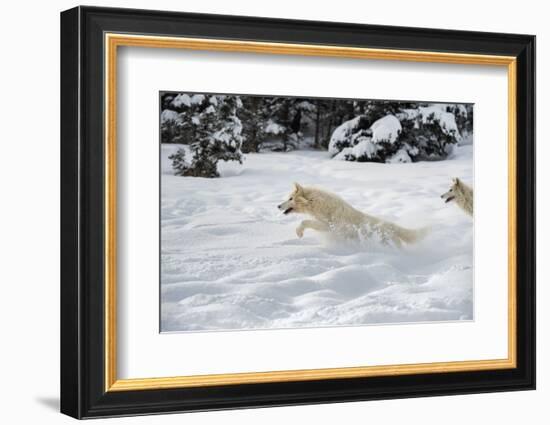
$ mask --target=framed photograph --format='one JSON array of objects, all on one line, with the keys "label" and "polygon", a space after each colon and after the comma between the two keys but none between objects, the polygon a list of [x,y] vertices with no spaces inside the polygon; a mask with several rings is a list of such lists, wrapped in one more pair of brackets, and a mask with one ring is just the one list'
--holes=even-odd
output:
[{"label": "framed photograph", "polygon": [[79,7],[61,13],[61,190],[62,194],[61,361],[61,412],[82,418],[535,389],[535,36],[119,9]]}]

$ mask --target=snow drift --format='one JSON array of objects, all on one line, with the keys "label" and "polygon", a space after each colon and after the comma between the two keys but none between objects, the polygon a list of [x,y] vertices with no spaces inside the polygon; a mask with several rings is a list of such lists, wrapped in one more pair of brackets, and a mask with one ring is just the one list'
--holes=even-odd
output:
[{"label": "snow drift", "polygon": [[[441,202],[439,195],[448,189],[451,177],[458,176],[472,184],[472,146],[460,146],[451,160],[437,162],[423,162],[387,165],[383,164],[334,161],[327,152],[299,151],[287,153],[248,154],[239,172],[217,179],[174,176],[168,156],[175,146],[162,145],[161,254],[161,331],[192,331],[362,325],[372,324],[473,319],[473,221],[457,208]],[[295,228],[303,217],[281,214],[276,207],[291,191],[293,181],[318,186],[337,193],[357,208],[411,228],[429,225],[433,230],[427,238],[417,245],[401,250],[387,248],[376,244],[337,243],[319,233],[306,232],[303,239],[296,238]]]}]

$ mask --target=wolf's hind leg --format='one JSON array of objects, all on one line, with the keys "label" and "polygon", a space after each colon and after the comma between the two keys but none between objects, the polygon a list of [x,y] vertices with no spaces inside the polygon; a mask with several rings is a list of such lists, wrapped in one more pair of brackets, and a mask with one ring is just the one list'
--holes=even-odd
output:
[{"label": "wolf's hind leg", "polygon": [[296,233],[299,238],[302,238],[305,229],[308,228],[322,232],[325,232],[329,230],[329,226],[324,223],[320,221],[314,220],[303,220],[300,224],[296,229]]}]

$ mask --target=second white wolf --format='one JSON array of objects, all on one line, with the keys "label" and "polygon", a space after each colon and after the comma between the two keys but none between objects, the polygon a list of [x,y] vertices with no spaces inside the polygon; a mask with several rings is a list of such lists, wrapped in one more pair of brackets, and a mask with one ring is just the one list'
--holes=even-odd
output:
[{"label": "second white wolf", "polygon": [[469,215],[473,217],[473,202],[474,200],[473,189],[457,178],[453,178],[451,187],[448,191],[441,195],[441,197],[446,203],[453,202],[461,208],[465,212]]},{"label": "second white wolf", "polygon": [[293,213],[306,214],[314,218],[309,220],[303,220],[295,230],[298,237],[303,237],[305,229],[311,229],[321,232],[330,232],[347,239],[376,239],[382,243],[399,246],[416,242],[425,236],[428,232],[428,228],[416,229],[408,229],[395,224],[364,213],[356,209],[336,194],[315,187],[305,187],[295,183],[294,188],[287,201],[277,206],[285,214]]}]

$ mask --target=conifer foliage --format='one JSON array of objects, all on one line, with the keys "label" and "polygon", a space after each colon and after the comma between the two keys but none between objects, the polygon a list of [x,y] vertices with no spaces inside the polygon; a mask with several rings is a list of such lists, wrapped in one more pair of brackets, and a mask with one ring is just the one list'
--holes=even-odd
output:
[{"label": "conifer foliage", "polygon": [[[241,120],[237,116],[237,110],[243,106],[239,96],[211,95],[205,95],[197,94],[190,96],[186,94],[180,94],[171,101],[172,106],[183,110],[178,114],[185,123],[182,127],[188,135],[190,149],[193,155],[188,162],[184,150],[180,149],[174,154],[170,156],[175,173],[182,176],[205,177],[220,177],[217,167],[218,161],[235,161],[242,163],[242,158],[241,146],[243,141]],[[186,139],[185,132],[180,138]]]},{"label": "conifer foliage", "polygon": [[160,134],[161,142],[182,145],[171,157],[174,174],[182,176],[207,177],[220,177],[218,166],[221,161],[235,161],[242,164],[243,154],[267,151],[288,152],[297,149],[313,149],[328,150],[332,158],[346,161],[395,163],[425,160],[441,160],[449,157],[458,143],[470,139],[473,131],[473,105],[372,100],[230,95],[166,92],[161,94]]}]

